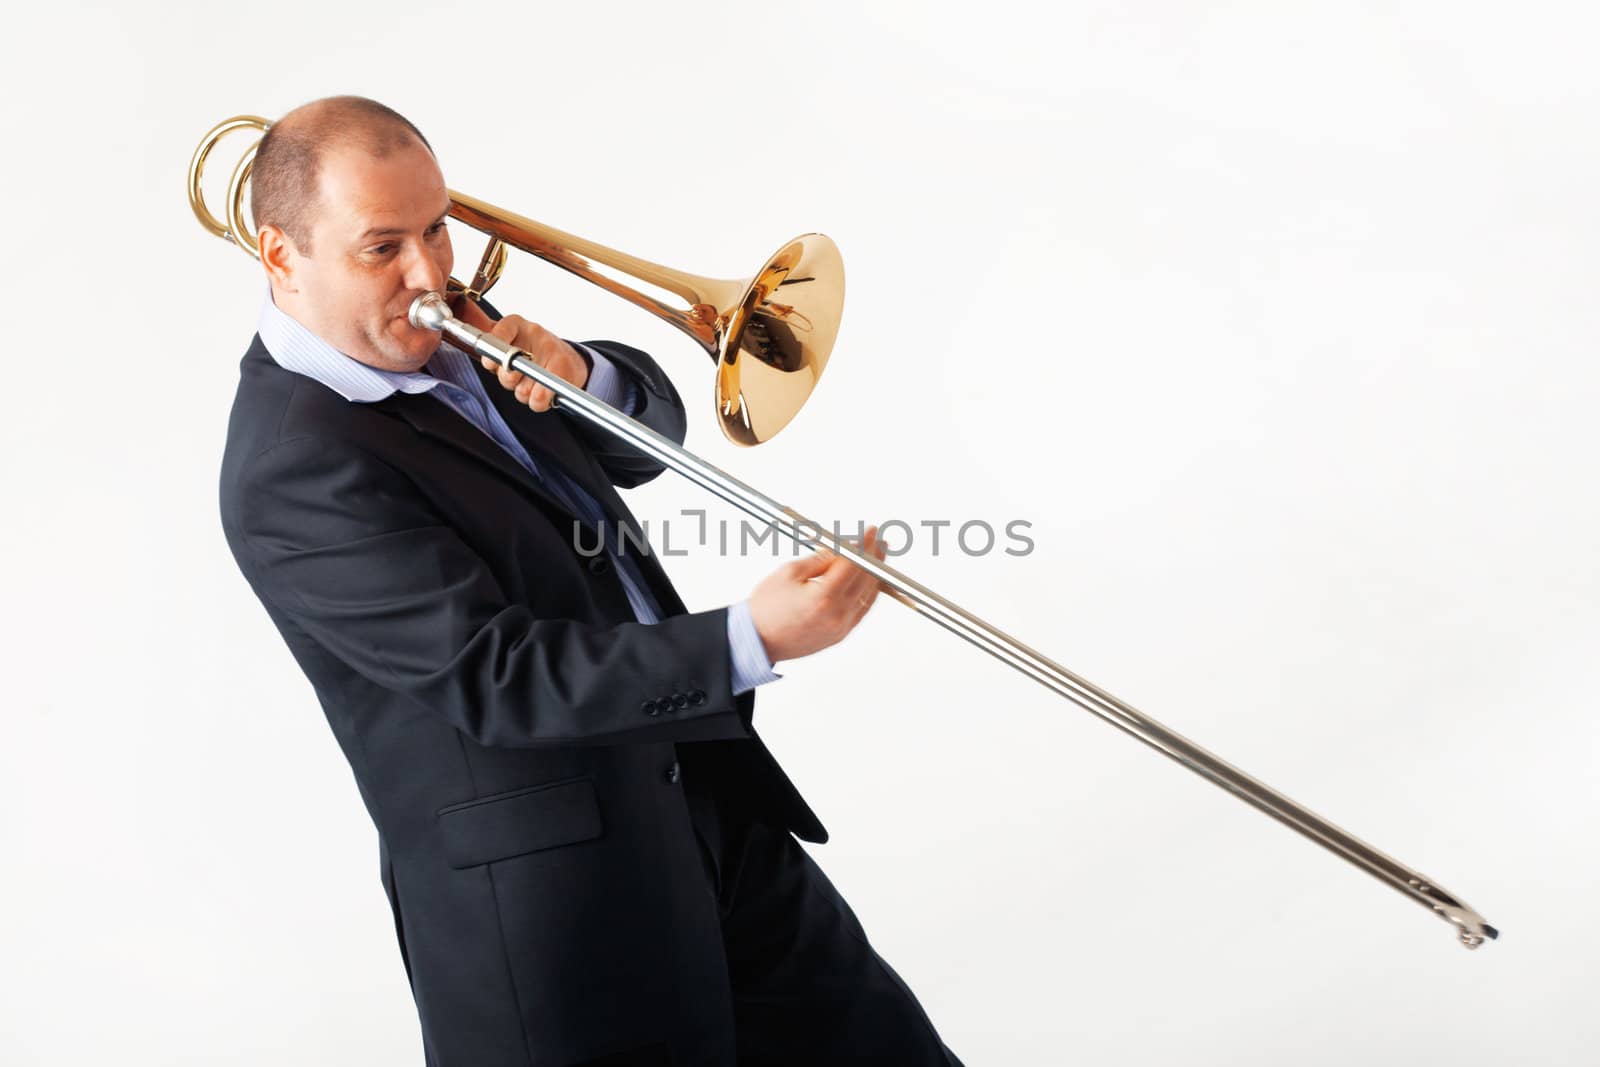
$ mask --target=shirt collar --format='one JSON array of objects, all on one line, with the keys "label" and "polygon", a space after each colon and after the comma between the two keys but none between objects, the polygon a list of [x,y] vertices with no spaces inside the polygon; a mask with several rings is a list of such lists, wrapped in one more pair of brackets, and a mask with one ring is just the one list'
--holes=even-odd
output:
[{"label": "shirt collar", "polygon": [[440,378],[421,372],[391,372],[370,366],[344,354],[276,306],[269,287],[262,305],[257,331],[271,358],[284,369],[312,378],[352,402],[373,404],[398,392],[416,394],[429,391],[440,383]]}]

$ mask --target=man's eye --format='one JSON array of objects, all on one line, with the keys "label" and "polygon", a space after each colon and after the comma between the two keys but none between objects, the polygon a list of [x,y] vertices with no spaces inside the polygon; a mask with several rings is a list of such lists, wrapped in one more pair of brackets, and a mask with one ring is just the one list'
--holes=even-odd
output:
[{"label": "man's eye", "polygon": [[387,255],[394,250],[394,244],[386,243],[368,249],[368,254],[381,255]]},{"label": "man's eye", "polygon": [[431,236],[443,232],[445,228],[445,224],[442,220],[428,227],[427,234]]}]

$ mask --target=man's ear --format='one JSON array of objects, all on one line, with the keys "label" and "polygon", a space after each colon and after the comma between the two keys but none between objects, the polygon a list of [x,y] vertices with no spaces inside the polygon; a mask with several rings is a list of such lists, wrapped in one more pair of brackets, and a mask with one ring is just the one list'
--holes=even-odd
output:
[{"label": "man's ear", "polygon": [[295,269],[300,256],[291,238],[278,226],[268,225],[260,228],[257,237],[260,260],[274,287],[280,291],[291,292],[298,291]]}]

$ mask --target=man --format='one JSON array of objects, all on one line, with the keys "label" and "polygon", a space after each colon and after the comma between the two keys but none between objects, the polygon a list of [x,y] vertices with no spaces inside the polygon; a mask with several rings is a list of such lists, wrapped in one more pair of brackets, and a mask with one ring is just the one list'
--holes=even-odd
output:
[{"label": "man", "polygon": [[[733,607],[689,614],[655,559],[624,540],[591,557],[596,531],[636,526],[614,489],[646,482],[661,469],[600,431],[550,410],[550,393],[513,373],[492,373],[405,319],[414,296],[443,288],[452,267],[445,182],[425,138],[404,118],[373,101],[342,96],[305,105],[274,124],[255,156],[252,202],[270,293],[242,369],[221,474],[222,525],[239,566],[315,688],[379,833],[381,872],[422,1025],[428,1063],[449,1067],[516,1065],[955,1064],[907,987],[873,951],[850,910],[791,835],[821,843],[827,835],[751,727],[754,687],[773,678],[772,663],[809,654],[843,639],[871,606],[877,584],[840,557],[789,562]],[[681,442],[686,420],[676,390],[648,355],[612,341],[573,345],[514,315],[497,320],[465,301],[457,313],[526,350],[542,365]]]}]

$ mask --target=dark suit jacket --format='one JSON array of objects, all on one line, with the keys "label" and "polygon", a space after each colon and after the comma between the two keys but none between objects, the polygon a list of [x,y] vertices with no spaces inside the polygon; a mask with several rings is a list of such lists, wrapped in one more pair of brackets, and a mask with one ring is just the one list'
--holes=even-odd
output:
[{"label": "dark suit jacket", "polygon": [[[381,872],[420,1016],[429,1062],[459,1067],[573,1063],[667,1040],[679,1062],[693,1063],[696,1035],[730,1024],[718,922],[685,805],[682,779],[701,775],[721,805],[819,842],[827,835],[751,728],[752,694],[732,696],[725,608],[688,614],[653,555],[640,563],[666,618],[654,625],[637,624],[613,566],[576,550],[571,516],[499,446],[433,396],[397,394],[375,404],[352,403],[314,381],[278,367],[257,337],[244,358],[220,477],[223,530],[239,566],[315,689],[379,833]],[[532,455],[560,463],[614,517],[633,522],[614,489],[652,479],[660,467],[573,416],[529,411],[480,368],[493,401]],[[686,418],[676,390],[647,354],[613,342],[590,342],[643,387],[642,422],[681,442]]]}]

